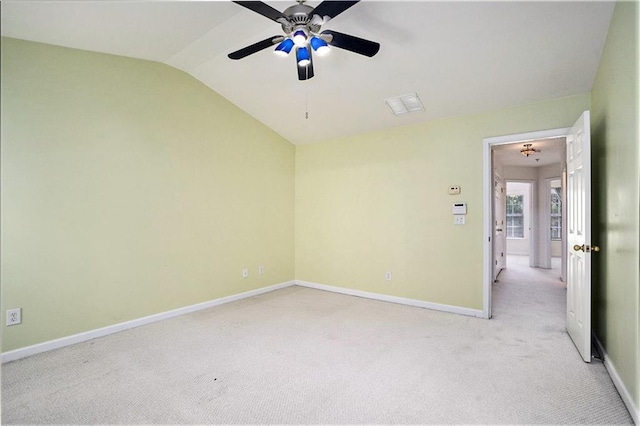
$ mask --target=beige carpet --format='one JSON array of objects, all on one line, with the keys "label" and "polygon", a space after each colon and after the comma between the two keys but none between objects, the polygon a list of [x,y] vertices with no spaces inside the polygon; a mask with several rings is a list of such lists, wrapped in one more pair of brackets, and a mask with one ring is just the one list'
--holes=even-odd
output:
[{"label": "beige carpet", "polygon": [[494,319],[490,321],[314,290],[295,286],[2,365],[2,423],[113,424],[277,424],[427,424],[460,423],[631,424],[631,419],[601,362],[583,363],[564,330],[565,290],[556,273],[512,265],[494,286]]}]

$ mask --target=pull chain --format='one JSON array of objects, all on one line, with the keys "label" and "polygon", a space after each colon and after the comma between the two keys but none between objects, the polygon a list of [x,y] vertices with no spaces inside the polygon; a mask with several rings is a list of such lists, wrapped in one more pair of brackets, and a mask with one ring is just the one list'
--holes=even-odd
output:
[{"label": "pull chain", "polygon": [[305,113],[305,119],[307,119],[309,118],[308,105],[308,91],[306,92],[306,96]]}]

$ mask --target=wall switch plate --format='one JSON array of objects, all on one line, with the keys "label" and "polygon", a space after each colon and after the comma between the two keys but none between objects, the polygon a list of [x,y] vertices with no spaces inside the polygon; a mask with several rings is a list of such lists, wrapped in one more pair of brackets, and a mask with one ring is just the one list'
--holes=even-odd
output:
[{"label": "wall switch plate", "polygon": [[13,309],[8,309],[6,312],[6,324],[7,326],[16,325],[21,323],[21,308],[17,308]]},{"label": "wall switch plate", "polygon": [[387,271],[385,274],[385,280],[390,281],[392,280],[392,273],[391,271]]},{"label": "wall switch plate", "polygon": [[457,225],[464,225],[465,223],[465,215],[459,214],[455,215],[454,216],[454,224]]},{"label": "wall switch plate", "polygon": [[258,273],[259,275],[263,275],[264,273],[264,266],[259,266],[258,269]]},{"label": "wall switch plate", "polygon": [[243,268],[242,271],[242,276],[243,278],[247,278],[249,276],[249,272],[248,268]]}]

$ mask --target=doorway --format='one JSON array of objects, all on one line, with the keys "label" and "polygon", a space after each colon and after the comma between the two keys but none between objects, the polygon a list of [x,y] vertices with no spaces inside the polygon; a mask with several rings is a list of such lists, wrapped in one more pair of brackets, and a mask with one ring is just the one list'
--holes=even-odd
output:
[{"label": "doorway", "polygon": [[[564,157],[558,156],[551,160],[549,155],[553,145],[556,153],[565,153],[565,138],[570,129],[558,129],[484,139],[484,153],[485,175],[484,173],[485,217],[484,235],[487,245],[484,251],[485,277],[483,314],[487,318],[491,318],[491,286],[502,269],[508,268],[509,247],[508,232],[515,239],[518,235],[527,236],[528,252],[526,261],[530,267],[550,269],[552,265],[550,227],[551,219],[541,212],[551,203],[545,197],[548,178],[563,181],[562,165]],[[512,211],[507,219],[507,186],[509,182],[528,184],[528,218],[518,217],[517,211]],[[528,155],[520,151],[533,147],[535,152]],[[539,154],[546,154],[547,164]],[[504,209],[500,207],[496,208],[496,204],[504,205]],[[522,250],[521,240],[518,248]],[[524,204],[524,195],[521,200]]]},{"label": "doorway", "polygon": [[537,204],[537,200],[534,196],[534,190],[536,182],[532,180],[508,180],[506,183],[506,195],[505,199],[506,211],[506,240],[505,255],[507,259],[506,267],[510,267],[516,258],[518,260],[515,264],[531,267],[537,267],[537,259],[534,255],[537,250],[537,241],[534,237],[534,232],[535,228],[534,223]]},{"label": "doorway", "polygon": [[[483,253],[484,266],[483,279],[483,313],[486,318],[492,318],[492,286],[495,269],[494,254],[496,241],[494,203],[494,166],[495,148],[520,143],[524,146],[519,152],[528,158],[536,150],[531,147],[531,141],[544,141],[556,138],[565,138],[566,167],[561,179],[565,187],[564,227],[565,245],[562,257],[566,259],[566,295],[566,329],[584,362],[591,362],[591,254],[600,251],[599,247],[591,244],[591,212],[590,125],[590,111],[584,111],[571,128],[565,128],[488,138],[483,139],[484,248]],[[533,224],[538,227],[533,232],[534,238],[544,242],[550,231],[551,216],[538,214],[549,222],[539,220]],[[551,244],[539,244],[533,255],[541,257],[543,262],[551,251]],[[537,189],[545,192],[554,180],[548,177],[544,180],[549,184]]]},{"label": "doorway", "polygon": [[[495,218],[494,247],[495,264],[494,283],[503,271],[508,270],[509,279],[514,282],[531,278],[533,272],[526,268],[546,269],[549,273],[540,276],[547,280],[552,278],[562,282],[563,244],[562,232],[563,226],[562,204],[563,192],[562,177],[566,160],[566,138],[561,137],[527,141],[519,141],[492,147],[494,185],[496,189],[494,198],[493,213]],[[535,285],[530,291],[535,291]]]}]

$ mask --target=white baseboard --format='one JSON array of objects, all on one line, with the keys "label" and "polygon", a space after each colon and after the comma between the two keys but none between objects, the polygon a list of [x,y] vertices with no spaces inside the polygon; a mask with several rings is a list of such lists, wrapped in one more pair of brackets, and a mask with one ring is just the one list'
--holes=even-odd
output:
[{"label": "white baseboard", "polygon": [[594,332],[593,336],[599,352],[604,357],[604,364],[617,390],[626,406],[636,425],[640,425],[640,412],[627,388],[618,373],[607,353],[604,347]]},{"label": "white baseboard", "polygon": [[301,286],[327,291],[349,295],[365,298],[388,302],[441,311],[474,317],[485,318],[483,311],[479,310],[429,302],[419,300],[393,296],[338,287],[304,281],[295,280],[295,284]]},{"label": "white baseboard", "polygon": [[189,313],[232,302],[265,293],[294,285],[295,281],[290,281],[233,295],[164,312],[133,320],[124,322],[77,334],[49,341],[2,353],[1,357],[3,363],[23,358],[44,352],[60,348],[118,332]]}]

